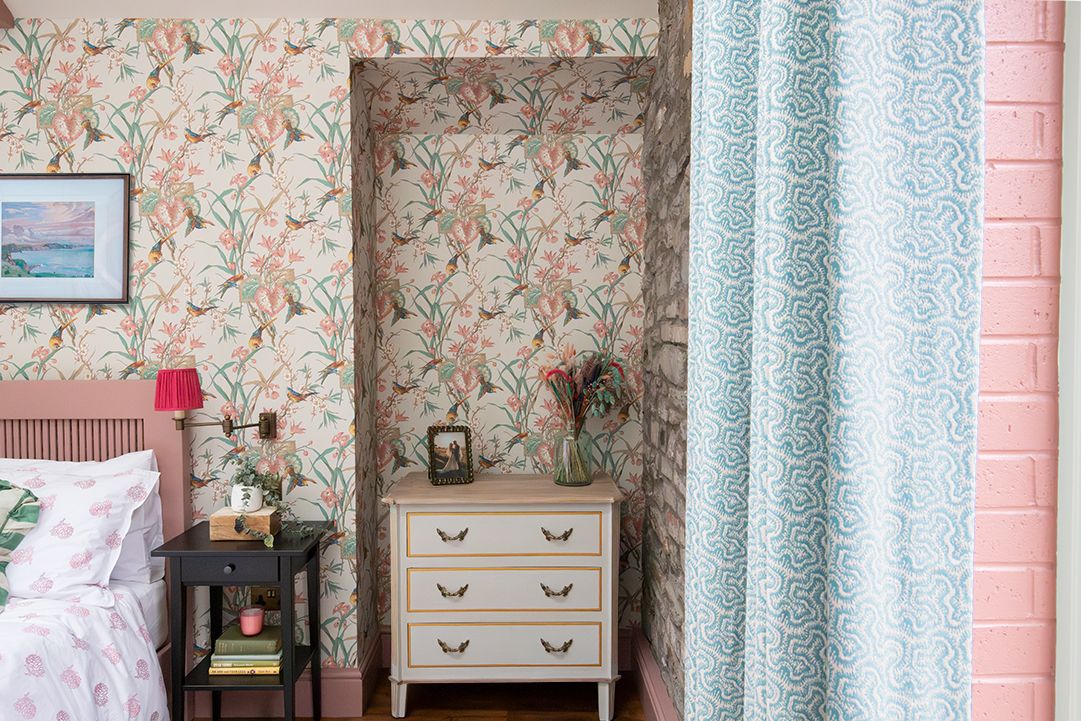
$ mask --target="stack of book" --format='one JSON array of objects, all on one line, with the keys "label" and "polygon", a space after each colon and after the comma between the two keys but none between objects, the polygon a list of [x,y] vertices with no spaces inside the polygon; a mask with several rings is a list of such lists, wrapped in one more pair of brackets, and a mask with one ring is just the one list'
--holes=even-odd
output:
[{"label": "stack of book", "polygon": [[241,632],[239,626],[234,624],[225,629],[221,636],[216,640],[209,670],[209,675],[274,675],[280,672],[282,655],[281,630],[279,626],[265,626],[261,632],[254,636],[244,636]]}]

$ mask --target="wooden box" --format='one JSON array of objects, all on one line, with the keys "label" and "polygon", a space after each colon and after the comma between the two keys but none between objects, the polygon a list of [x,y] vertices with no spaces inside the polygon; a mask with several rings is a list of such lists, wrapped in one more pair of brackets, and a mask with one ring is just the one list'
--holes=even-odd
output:
[{"label": "wooden box", "polygon": [[235,526],[237,518],[241,515],[245,516],[245,525],[251,529],[269,535],[276,535],[281,529],[280,514],[274,509],[266,507],[254,512],[242,514],[236,513],[230,507],[224,507],[214,512],[210,517],[210,541],[217,541],[237,540],[246,541],[261,541],[262,539],[246,533],[236,531]]}]

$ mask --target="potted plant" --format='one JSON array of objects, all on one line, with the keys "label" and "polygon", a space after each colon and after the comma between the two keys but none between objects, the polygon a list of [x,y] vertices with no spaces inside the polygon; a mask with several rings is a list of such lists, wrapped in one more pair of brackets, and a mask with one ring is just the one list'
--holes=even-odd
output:
[{"label": "potted plant", "polygon": [[264,504],[264,497],[267,492],[276,492],[280,480],[277,474],[260,473],[257,468],[257,461],[256,457],[248,456],[242,463],[240,468],[231,480],[230,507],[235,513],[252,513],[262,508]]},{"label": "potted plant", "polygon": [[572,362],[563,363],[545,373],[545,380],[555,399],[564,421],[567,431],[555,454],[553,475],[555,484],[569,486],[589,485],[592,481],[591,454],[582,437],[582,432],[587,416],[603,417],[624,398],[625,392],[625,379],[622,365],[613,355],[603,352],[583,353]]}]

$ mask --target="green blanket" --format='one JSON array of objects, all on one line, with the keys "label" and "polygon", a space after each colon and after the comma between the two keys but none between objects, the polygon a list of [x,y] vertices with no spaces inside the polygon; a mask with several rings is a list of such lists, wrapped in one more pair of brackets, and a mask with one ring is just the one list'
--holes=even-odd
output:
[{"label": "green blanket", "polygon": [[10,592],[6,574],[6,569],[13,552],[29,531],[35,527],[39,519],[40,505],[36,496],[29,491],[15,486],[6,480],[0,479],[0,609],[6,604]]}]

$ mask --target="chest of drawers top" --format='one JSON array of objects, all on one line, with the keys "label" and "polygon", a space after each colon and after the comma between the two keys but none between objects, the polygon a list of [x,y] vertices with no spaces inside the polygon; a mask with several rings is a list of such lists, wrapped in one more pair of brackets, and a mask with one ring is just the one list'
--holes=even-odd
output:
[{"label": "chest of drawers top", "polygon": [[618,503],[622,498],[621,492],[608,474],[598,474],[591,485],[580,487],[565,487],[555,485],[548,474],[478,474],[472,484],[437,486],[431,484],[425,471],[409,473],[392,487],[383,499],[384,503],[391,505],[426,505],[474,507],[496,505],[504,506],[580,504],[587,505]]}]

